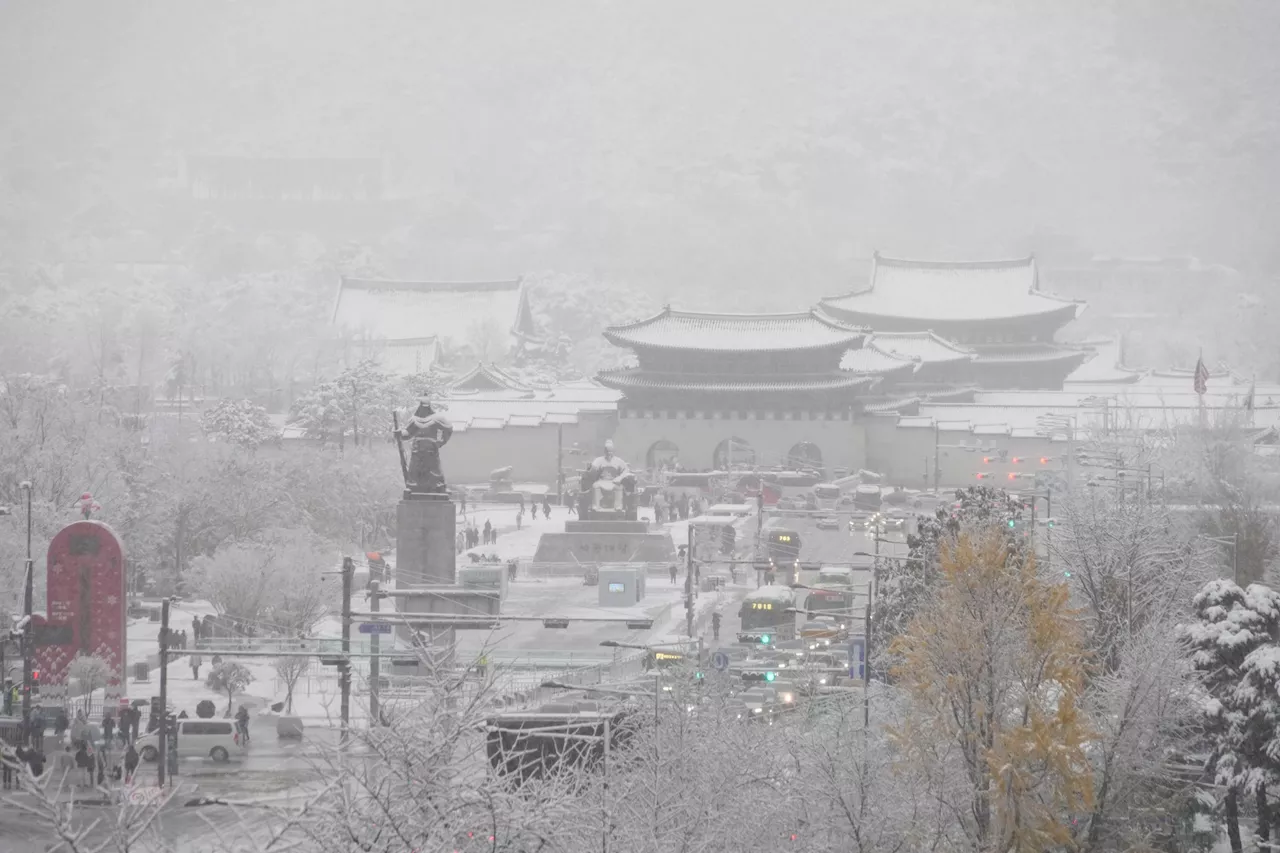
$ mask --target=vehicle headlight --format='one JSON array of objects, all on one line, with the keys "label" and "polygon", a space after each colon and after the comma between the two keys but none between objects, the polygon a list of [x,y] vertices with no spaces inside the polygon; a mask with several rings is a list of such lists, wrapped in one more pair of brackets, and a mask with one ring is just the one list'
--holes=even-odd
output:
[{"label": "vehicle headlight", "polygon": [[825,677],[821,677],[823,678],[820,678],[819,682],[821,685],[825,685],[827,683],[827,679]]},{"label": "vehicle headlight", "polygon": [[759,714],[757,713],[762,713],[763,708],[752,708],[752,713]]},{"label": "vehicle headlight", "polygon": [[793,695],[790,693],[786,693],[782,695],[782,700],[787,703],[791,703],[793,700]]}]

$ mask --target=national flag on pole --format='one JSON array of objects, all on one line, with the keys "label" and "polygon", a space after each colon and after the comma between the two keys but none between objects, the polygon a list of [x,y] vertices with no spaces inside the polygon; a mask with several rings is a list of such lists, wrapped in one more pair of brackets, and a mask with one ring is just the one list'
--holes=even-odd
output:
[{"label": "national flag on pole", "polygon": [[1194,375],[1194,391],[1199,395],[1204,395],[1207,391],[1207,382],[1210,376],[1209,371],[1203,362],[1203,358],[1199,358],[1196,365]]},{"label": "national flag on pole", "polygon": [[1250,388],[1244,400],[1244,409],[1248,411],[1253,411],[1255,407],[1256,383],[1256,379],[1251,382]]}]

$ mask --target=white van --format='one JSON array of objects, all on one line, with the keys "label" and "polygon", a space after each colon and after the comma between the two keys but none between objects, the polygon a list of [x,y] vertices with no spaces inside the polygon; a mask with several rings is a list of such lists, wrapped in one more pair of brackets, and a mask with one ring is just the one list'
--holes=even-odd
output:
[{"label": "white van", "polygon": [[[230,720],[192,719],[179,719],[178,724],[178,759],[191,757],[210,758],[217,762],[226,762],[234,755],[238,756],[244,753],[244,747],[236,741],[234,721]],[[158,731],[138,737],[136,745],[140,758],[148,762],[157,760],[159,755]]]}]

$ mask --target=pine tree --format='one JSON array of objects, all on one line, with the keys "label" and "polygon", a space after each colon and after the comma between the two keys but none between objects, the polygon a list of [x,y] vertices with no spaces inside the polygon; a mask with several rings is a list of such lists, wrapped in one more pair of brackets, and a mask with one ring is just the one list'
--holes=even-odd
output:
[{"label": "pine tree", "polygon": [[1274,741],[1280,708],[1275,688],[1280,677],[1280,648],[1274,643],[1280,632],[1280,594],[1262,585],[1250,585],[1245,591],[1231,581],[1219,579],[1208,582],[1193,600],[1196,621],[1181,626],[1180,633],[1188,646],[1192,662],[1201,675],[1207,697],[1202,710],[1211,752],[1207,769],[1226,791],[1224,810],[1232,851],[1239,853],[1243,849],[1239,829],[1239,798],[1250,793],[1265,795],[1267,779],[1276,765]]}]

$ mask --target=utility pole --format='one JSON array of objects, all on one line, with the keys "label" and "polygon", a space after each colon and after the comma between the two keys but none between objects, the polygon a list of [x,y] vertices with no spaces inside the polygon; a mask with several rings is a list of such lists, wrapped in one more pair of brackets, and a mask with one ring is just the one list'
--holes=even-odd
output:
[{"label": "utility pole", "polygon": [[686,595],[685,599],[687,635],[693,637],[693,594],[694,590],[693,577],[693,570],[694,560],[693,556],[694,538],[694,527],[691,518],[687,526],[686,567]]},{"label": "utility pole", "polygon": [[939,458],[940,460],[939,445],[939,426],[935,417],[934,424],[934,491],[938,492],[940,481]]},{"label": "utility pole", "polygon": [[342,570],[342,594],[341,657],[338,666],[341,696],[340,707],[341,729],[341,745],[346,746],[349,738],[350,704],[351,674],[350,669],[350,640],[352,617],[351,601],[353,593],[353,583],[355,568],[353,559],[344,556]]},{"label": "utility pole", "polygon": [[863,671],[864,681],[864,732],[869,731],[870,707],[869,692],[872,631],[872,621],[873,615],[872,611],[871,596],[868,596],[864,620],[865,634]]},{"label": "utility pole", "polygon": [[[380,716],[379,697],[380,661],[380,635],[376,632],[380,626],[375,617],[374,622],[374,632],[370,636],[370,723],[371,727],[379,724]],[[381,593],[379,581],[371,581],[370,586],[370,611],[377,614],[380,610]]]},{"label": "utility pole", "polygon": [[563,460],[563,424],[557,424],[557,488],[558,504],[564,506],[564,483]]},{"label": "utility pole", "polygon": [[32,740],[31,723],[31,696],[33,684],[32,676],[34,648],[32,629],[34,566],[32,556],[32,481],[24,481],[20,484],[25,494],[26,504],[26,550],[24,592],[24,621],[20,644],[23,663],[22,719],[23,727],[22,742],[29,746]]},{"label": "utility pole", "polygon": [[159,692],[161,720],[158,741],[157,779],[159,788],[165,787],[168,756],[169,728],[167,702],[167,659],[169,638],[170,600],[167,596],[161,603],[161,624],[159,634]]}]

